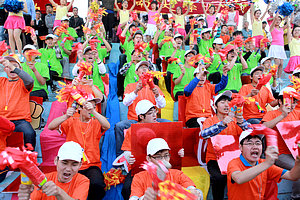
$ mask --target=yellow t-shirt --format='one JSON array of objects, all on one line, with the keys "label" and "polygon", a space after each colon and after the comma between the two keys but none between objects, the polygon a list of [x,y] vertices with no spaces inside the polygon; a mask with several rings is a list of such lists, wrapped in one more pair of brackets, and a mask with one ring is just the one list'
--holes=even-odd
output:
[{"label": "yellow t-shirt", "polygon": [[123,24],[125,22],[129,20],[129,10],[120,10],[120,14],[119,12],[120,16],[120,23],[118,24]]},{"label": "yellow t-shirt", "polygon": [[262,21],[260,20],[256,20],[254,19],[252,26],[252,36],[257,36],[261,35],[262,36],[264,35],[262,27]]},{"label": "yellow t-shirt", "polygon": [[292,38],[291,42],[289,43],[290,53],[290,57],[295,56],[300,56],[300,39],[298,39]]},{"label": "yellow t-shirt", "polygon": [[67,11],[67,6],[61,6],[59,5],[56,9],[56,15],[55,20],[60,20],[64,17],[67,16],[68,10]]},{"label": "yellow t-shirt", "polygon": [[184,15],[176,15],[175,20],[175,24],[179,24],[181,25],[177,27],[179,28],[183,28],[184,30],[185,24]]}]

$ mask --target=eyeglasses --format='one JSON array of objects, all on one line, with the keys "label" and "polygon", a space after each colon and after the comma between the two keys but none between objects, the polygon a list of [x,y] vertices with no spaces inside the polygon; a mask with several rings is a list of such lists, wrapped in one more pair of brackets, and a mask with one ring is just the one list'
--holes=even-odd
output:
[{"label": "eyeglasses", "polygon": [[150,156],[156,160],[163,160],[164,159],[165,160],[169,158],[170,158],[170,154],[166,154],[164,155]]},{"label": "eyeglasses", "polygon": [[249,146],[255,146],[253,145],[257,146],[261,146],[262,144],[262,142],[254,142],[256,143],[252,142],[247,142],[243,144]]},{"label": "eyeglasses", "polygon": [[147,112],[146,115],[155,115],[159,112],[158,111],[156,108],[155,110]]}]

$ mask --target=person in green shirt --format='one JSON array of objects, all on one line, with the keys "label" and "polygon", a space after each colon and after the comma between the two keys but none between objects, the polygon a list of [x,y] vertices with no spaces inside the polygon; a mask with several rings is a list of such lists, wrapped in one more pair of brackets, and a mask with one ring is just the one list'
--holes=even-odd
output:
[{"label": "person in green shirt", "polygon": [[199,54],[203,55],[204,56],[209,56],[209,48],[212,48],[212,46],[214,39],[214,33],[211,34],[211,29],[207,28],[203,28],[205,29],[202,29],[201,34],[201,38],[202,38],[198,43]]},{"label": "person in green shirt", "polygon": [[42,97],[45,102],[48,98],[48,92],[47,88],[46,81],[50,79],[49,70],[48,66],[45,64],[39,63],[35,61],[35,59],[36,55],[33,59],[32,57],[32,61],[27,60],[26,56],[25,56],[27,51],[30,50],[36,50],[35,46],[31,45],[25,45],[23,49],[23,55],[26,59],[26,62],[21,64],[22,67],[24,71],[28,73],[34,80],[34,85],[32,90],[29,96],[33,96]]},{"label": "person in green shirt", "polygon": [[[228,51],[227,56],[227,60],[225,60],[226,66],[229,65],[230,72],[229,70],[228,75],[228,83],[225,89],[219,92],[222,93],[225,91],[230,90],[235,93],[239,92],[239,91],[242,86],[241,77],[242,70],[248,69],[247,68],[248,66],[242,55],[242,51],[238,49],[236,49],[232,46],[231,45],[231,50]],[[238,57],[240,58],[241,62],[242,63],[236,63],[236,61]]]},{"label": "person in green shirt", "polygon": [[175,86],[173,92],[176,101],[178,100],[178,96],[180,95],[184,95],[184,87],[194,78],[194,74],[195,68],[189,62],[191,57],[195,56],[197,54],[196,51],[192,50],[187,50],[184,56],[185,60],[185,64],[179,64],[179,66],[177,66],[175,72],[174,70],[173,79]]},{"label": "person in green shirt", "polygon": [[208,80],[214,84],[216,84],[220,82],[221,80],[221,73],[220,73],[223,66],[223,63],[219,54],[218,53],[219,50],[222,49],[223,44],[223,40],[220,38],[216,38],[213,42],[213,47],[214,53],[212,57],[210,57],[211,63],[206,65],[207,69],[209,73]]},{"label": "person in green shirt", "polygon": [[[266,57],[262,59],[261,58],[260,64],[264,69],[263,74],[267,75],[270,72],[272,63],[272,58],[270,57]],[[276,77],[277,79],[277,74],[275,73],[271,78],[268,84],[270,84],[271,89],[274,96],[278,95],[278,93],[276,93],[277,87],[278,85],[277,84]]]},{"label": "person in green shirt", "polygon": [[46,48],[42,48],[38,50],[42,55],[40,56],[41,62],[42,63],[48,66],[49,69],[50,79],[45,83],[50,86],[52,91],[58,90],[57,89],[56,85],[53,84],[53,80],[58,80],[58,77],[60,77],[63,71],[60,61],[58,57],[62,55],[60,54],[57,56],[55,48],[56,42],[57,37],[56,36],[52,34],[48,34],[46,37],[45,43],[47,44]]}]

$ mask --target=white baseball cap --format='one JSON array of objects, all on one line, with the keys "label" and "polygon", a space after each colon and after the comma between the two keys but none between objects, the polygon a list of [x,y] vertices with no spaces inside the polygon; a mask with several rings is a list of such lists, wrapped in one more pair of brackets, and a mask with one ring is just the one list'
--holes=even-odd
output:
[{"label": "white baseball cap", "polygon": [[264,71],[264,67],[260,66],[258,66],[254,67],[250,72],[251,77],[253,75],[251,74],[258,70],[261,70],[263,72]]},{"label": "white baseball cap", "polygon": [[25,50],[37,50],[35,46],[30,44],[28,44],[24,46],[23,49],[23,54]]},{"label": "white baseball cap", "polygon": [[232,95],[232,92],[228,90],[229,91],[226,91],[222,93],[217,95],[214,100],[214,106],[219,98],[220,100],[220,97],[225,96],[229,97],[230,99]]},{"label": "white baseball cap", "polygon": [[95,101],[95,104],[97,104],[101,103],[101,100],[99,98],[95,98],[90,92],[86,97],[86,100],[89,101]]},{"label": "white baseball cap", "polygon": [[273,59],[270,57],[266,57],[262,59],[260,63],[262,65],[265,61]]},{"label": "white baseball cap", "polygon": [[[243,131],[240,136],[239,139],[239,143],[241,143],[241,141],[250,135],[253,131],[253,129],[248,129],[244,131]],[[265,135],[257,135],[261,140],[264,136]]]},{"label": "white baseball cap", "polygon": [[83,157],[83,154],[84,150],[78,143],[71,141],[67,142],[65,142],[60,148],[58,152],[58,156],[59,160],[73,160],[78,162],[82,162],[81,161]]},{"label": "white baseball cap", "polygon": [[178,33],[174,36],[174,40],[179,37],[183,40],[184,38],[185,37]]},{"label": "white baseball cap", "polygon": [[190,53],[194,53],[192,54],[197,55],[197,52],[194,50],[187,50],[184,56],[186,56]]},{"label": "white baseball cap", "polygon": [[140,61],[140,62],[136,64],[135,71],[137,71],[140,66],[143,65],[147,65],[148,69],[150,65],[151,64],[147,61]]},{"label": "white baseball cap", "polygon": [[201,16],[199,17],[198,17],[197,21],[204,20],[206,19],[202,16]]},{"label": "white baseball cap", "polygon": [[294,88],[290,87],[286,87],[284,88],[280,91],[279,96],[282,95],[283,95],[284,92],[296,92],[296,90]]},{"label": "white baseball cap", "polygon": [[153,139],[152,139],[148,142],[147,147],[147,155],[151,155],[151,156],[157,153],[158,151],[163,150],[170,150],[170,149],[167,143],[164,139],[160,138],[155,138]]},{"label": "white baseball cap", "polygon": [[147,113],[152,107],[155,107],[155,105],[151,102],[148,100],[144,99],[144,100],[139,101],[136,106],[135,108],[137,116],[143,114]]},{"label": "white baseball cap", "polygon": [[202,28],[201,34],[202,36],[202,34],[207,32],[211,32],[211,29],[209,28],[204,28],[203,30]]},{"label": "white baseball cap", "polygon": [[216,38],[213,42],[213,44],[222,44],[223,45],[224,44],[222,39],[220,38]]},{"label": "white baseball cap", "polygon": [[46,40],[50,38],[54,39],[55,38],[57,37],[53,34],[49,34],[46,36]]},{"label": "white baseball cap", "polygon": [[[201,72],[200,71],[199,65],[194,71],[194,75]],[[210,73],[204,68],[202,69],[204,69],[203,72],[203,73],[208,74]]]},{"label": "white baseball cap", "polygon": [[297,73],[300,73],[300,65],[297,65],[293,72],[293,75]]}]

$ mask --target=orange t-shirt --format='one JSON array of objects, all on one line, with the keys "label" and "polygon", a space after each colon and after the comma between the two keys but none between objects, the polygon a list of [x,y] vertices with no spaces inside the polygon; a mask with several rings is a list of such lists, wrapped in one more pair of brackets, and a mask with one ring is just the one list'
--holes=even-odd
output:
[{"label": "orange t-shirt", "polygon": [[[254,98],[256,102],[258,102],[261,107],[264,111],[264,113],[260,113],[255,102],[250,102],[250,104],[246,103],[244,104],[243,109],[243,116],[245,120],[247,120],[253,118],[263,118],[266,112],[266,104],[269,103],[270,103],[275,100],[275,99],[270,91],[267,87],[263,86],[260,90],[258,94],[252,97],[253,98]],[[255,89],[252,84],[247,84],[242,86],[239,92],[239,94],[243,96],[247,96],[250,92],[251,94],[252,89]]]},{"label": "orange t-shirt", "polygon": [[[233,172],[246,170],[252,167],[244,158],[242,158],[244,161],[241,160],[241,158],[235,158],[229,162],[227,170],[227,179],[228,195],[228,199],[233,200],[254,200],[263,199],[265,192],[268,179],[269,180],[273,180],[277,182],[280,182],[283,171],[283,169],[278,167],[274,165],[269,168],[250,181],[242,184],[232,183],[234,182],[231,177]],[[258,163],[261,163],[265,161],[263,159],[259,159]]]},{"label": "orange t-shirt", "polygon": [[[136,104],[140,101],[146,99],[153,103],[155,106],[156,104],[155,97],[152,91],[148,85],[147,85],[141,89],[138,93],[138,95],[136,99],[134,100],[132,104],[128,106],[128,114],[127,116],[128,120],[134,120],[138,121],[138,118],[135,111]],[[136,83],[132,83],[127,85],[125,89],[124,95],[132,93],[135,90],[138,83],[137,81]],[[155,86],[158,90],[160,95],[164,96],[162,92],[159,88],[159,87],[155,85]]]},{"label": "orange t-shirt", "polygon": [[23,82],[20,78],[16,81],[10,81],[6,78],[2,77],[0,77],[0,116],[2,116],[8,119],[9,120],[19,120],[23,119],[29,122],[31,122],[30,106],[29,101],[29,95],[31,91],[32,90],[28,91],[25,86]]},{"label": "orange t-shirt", "polygon": [[[71,181],[67,183],[62,183],[58,181],[57,176],[57,172],[47,173],[46,176],[48,181],[53,181],[56,185],[62,189],[71,197],[75,199],[82,200],[86,200],[88,195],[89,187],[89,182],[90,182],[88,178],[78,173],[74,175]],[[56,200],[56,197],[52,196],[48,197],[45,193],[42,192],[42,190],[37,190],[36,186],[35,189],[31,195],[30,199],[33,200]]]},{"label": "orange t-shirt", "polygon": [[[153,182],[151,177],[147,171],[143,171],[138,173],[133,177],[133,179],[131,187],[131,193],[130,197],[134,196],[141,197],[143,196],[148,187],[152,187],[152,182]],[[180,185],[185,188],[189,187],[190,186],[194,186],[195,188],[195,185],[192,180],[181,171],[176,169],[171,169],[170,168],[169,173],[166,178],[166,180],[170,180],[171,182],[176,183]]]},{"label": "orange t-shirt", "polygon": [[[217,135],[239,135],[242,133],[242,129],[236,124],[236,120],[234,117],[234,122],[232,122],[229,124],[228,124],[227,128],[226,128]],[[208,142],[206,154],[206,163],[207,163],[211,160],[217,160],[213,146],[210,138],[209,137]],[[210,127],[211,126],[221,121],[215,114],[214,116],[206,119],[203,124],[203,130]]]},{"label": "orange t-shirt", "polygon": [[224,36],[220,36],[220,37],[223,41],[224,44],[227,44],[230,39],[230,36],[228,35],[222,35]]},{"label": "orange t-shirt", "polygon": [[[275,126],[273,129],[277,131],[277,136],[278,144],[279,154],[291,154],[291,153],[288,148],[282,137],[278,131],[277,127]],[[267,122],[272,120],[276,118],[282,114],[283,113],[278,110],[274,110],[266,113],[262,120],[262,122]],[[282,122],[295,121],[300,120],[300,112],[295,110],[294,110],[288,114],[284,119],[279,122]]]},{"label": "orange t-shirt", "polygon": [[97,119],[93,118],[87,123],[82,123],[78,117],[70,117],[70,118],[63,122],[60,127],[62,134],[66,134],[66,141],[73,141],[79,143],[84,149],[84,154],[86,155],[87,159],[90,162],[84,161],[83,162],[82,167],[79,169],[82,170],[86,169],[92,166],[97,166],[101,169],[100,155],[99,144],[101,136],[101,125],[99,121]]},{"label": "orange t-shirt", "polygon": [[132,151],[131,144],[131,126],[129,129],[125,129],[124,132],[125,135],[124,140],[122,145],[121,150],[126,151]]},{"label": "orange t-shirt", "polygon": [[186,121],[187,121],[192,118],[206,117],[207,118],[212,116],[210,101],[215,94],[215,85],[209,83],[205,83],[204,85],[200,87],[198,86],[194,89],[193,93],[188,97],[187,96],[186,111],[185,109]]}]

